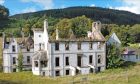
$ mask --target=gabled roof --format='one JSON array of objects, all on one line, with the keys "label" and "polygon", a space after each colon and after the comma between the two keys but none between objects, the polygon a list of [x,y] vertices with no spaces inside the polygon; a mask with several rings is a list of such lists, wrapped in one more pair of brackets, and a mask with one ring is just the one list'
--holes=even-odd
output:
[{"label": "gabled roof", "polygon": [[121,44],[121,42],[117,35],[115,35],[117,34],[113,32],[109,38],[107,42],[109,42],[111,40],[115,41]]}]

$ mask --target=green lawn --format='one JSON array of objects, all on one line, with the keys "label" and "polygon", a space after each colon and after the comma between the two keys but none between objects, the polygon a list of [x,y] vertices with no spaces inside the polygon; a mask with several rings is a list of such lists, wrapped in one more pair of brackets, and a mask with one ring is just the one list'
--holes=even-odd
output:
[{"label": "green lawn", "polygon": [[[100,73],[94,74],[84,75],[80,75],[72,77],[72,76],[59,77],[53,78],[47,77],[35,76],[31,74],[33,73],[28,71],[24,72],[20,72],[8,74],[2,73],[0,73],[0,84],[72,84],[73,80],[74,82],[74,84],[82,84],[80,83],[85,84],[140,84],[140,63],[137,63],[137,64],[128,68],[129,67],[125,68],[111,69],[110,69]],[[84,80],[86,81],[83,81]]]}]

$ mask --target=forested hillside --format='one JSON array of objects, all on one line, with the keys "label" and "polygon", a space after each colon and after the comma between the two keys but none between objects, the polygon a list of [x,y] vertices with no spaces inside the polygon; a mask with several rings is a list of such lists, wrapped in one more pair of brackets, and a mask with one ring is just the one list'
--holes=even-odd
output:
[{"label": "forested hillside", "polygon": [[19,14],[11,16],[11,18],[21,19],[20,18],[26,19],[36,17],[41,17],[45,15],[48,17],[61,18],[73,18],[79,16],[85,15],[87,17],[92,19],[93,20],[100,20],[102,23],[113,24],[111,23],[115,24],[119,24],[123,25],[121,24],[125,25],[127,24],[132,25],[138,23],[140,23],[140,15],[135,14],[130,12],[125,11],[121,11],[117,10],[104,8],[96,7],[68,7],[70,8],[59,9],[45,10],[32,13]]},{"label": "forested hillside", "polygon": [[[0,22],[0,36],[2,32],[11,33],[16,37],[21,37],[21,28],[25,35],[25,36],[32,35],[33,35],[32,29],[35,28],[43,28],[43,23],[44,19],[47,19],[49,24],[49,29],[48,27],[49,34],[52,38],[55,37],[55,32],[56,28],[58,28],[60,33],[60,36],[63,38],[68,38],[71,32],[70,31],[72,30],[74,34],[77,38],[80,37],[84,37],[87,35],[87,31],[91,30],[91,26],[92,22],[99,20],[102,24],[102,29],[101,31],[106,38],[107,39],[110,35],[113,31],[114,32],[117,34],[121,41],[124,46],[127,46],[129,42],[130,43],[133,43],[140,42],[140,15],[139,15],[124,11],[120,11],[111,9],[100,8],[96,7],[73,7],[61,9],[46,10],[32,13],[20,14],[8,17],[9,13],[8,9],[2,6],[0,7],[2,7],[0,10],[3,11],[1,14],[0,18],[2,18]],[[1,9],[4,8],[5,12]],[[7,34],[6,34],[7,36],[9,35]]]}]

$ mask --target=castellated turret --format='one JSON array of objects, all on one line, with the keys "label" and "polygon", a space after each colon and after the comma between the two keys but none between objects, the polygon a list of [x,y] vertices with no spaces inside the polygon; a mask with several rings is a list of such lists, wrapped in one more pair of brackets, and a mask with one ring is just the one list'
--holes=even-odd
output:
[{"label": "castellated turret", "polygon": [[97,22],[93,22],[92,25],[92,32],[99,31],[101,30],[101,22],[99,21],[95,21]]}]

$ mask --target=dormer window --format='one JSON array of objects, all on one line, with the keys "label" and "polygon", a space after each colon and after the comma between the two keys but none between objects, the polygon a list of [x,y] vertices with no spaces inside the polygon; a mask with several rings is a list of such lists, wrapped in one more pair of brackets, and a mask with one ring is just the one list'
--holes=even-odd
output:
[{"label": "dormer window", "polygon": [[13,52],[17,51],[15,49],[15,45],[13,45],[12,48],[12,52]]}]

